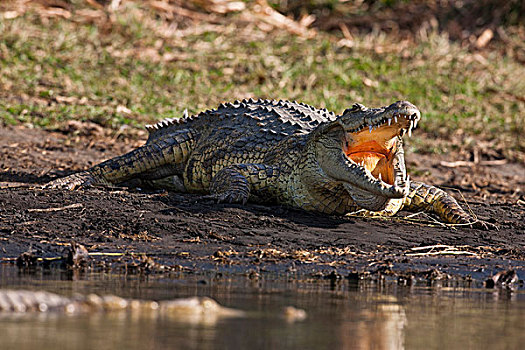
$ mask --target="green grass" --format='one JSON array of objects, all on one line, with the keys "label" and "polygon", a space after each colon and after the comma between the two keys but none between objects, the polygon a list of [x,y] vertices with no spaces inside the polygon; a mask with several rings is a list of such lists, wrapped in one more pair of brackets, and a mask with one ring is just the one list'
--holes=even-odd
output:
[{"label": "green grass", "polygon": [[[117,129],[124,124],[134,127],[168,117],[180,116],[186,107],[190,113],[217,106],[220,102],[248,97],[259,97],[297,100],[340,112],[356,101],[369,106],[381,106],[403,98],[414,103],[422,110],[424,119],[420,125],[424,132],[412,144],[414,150],[441,152],[449,150],[449,140],[460,137],[459,147],[470,147],[474,140],[488,141],[509,157],[522,159],[525,148],[524,133],[525,97],[525,67],[511,57],[505,57],[496,52],[470,52],[451,42],[443,35],[432,32],[427,40],[401,46],[398,38],[381,35],[356,37],[353,48],[340,47],[336,36],[320,32],[315,39],[305,40],[277,30],[267,34],[256,29],[243,29],[235,25],[234,16],[229,24],[217,27],[178,30],[179,36],[165,34],[169,24],[130,2],[117,15],[117,20],[108,34],[94,24],[81,24],[61,19],[51,19],[46,24],[32,11],[12,20],[1,19],[0,26],[0,119],[4,124],[28,123],[50,129],[60,128],[63,122],[72,119],[93,121],[107,127]],[[117,112],[117,106],[126,106],[132,113]]]}]

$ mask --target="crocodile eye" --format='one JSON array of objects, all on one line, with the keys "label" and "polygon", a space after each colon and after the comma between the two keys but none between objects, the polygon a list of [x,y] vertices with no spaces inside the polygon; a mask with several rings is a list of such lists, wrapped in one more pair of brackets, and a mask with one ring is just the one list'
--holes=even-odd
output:
[{"label": "crocodile eye", "polygon": [[347,109],[343,112],[343,114],[352,113],[363,111],[367,110],[367,108],[363,105],[359,103],[354,103],[351,108]]},{"label": "crocodile eye", "polygon": [[366,110],[366,107],[363,105],[359,103],[354,103],[352,106],[352,110],[357,111],[362,111]]}]

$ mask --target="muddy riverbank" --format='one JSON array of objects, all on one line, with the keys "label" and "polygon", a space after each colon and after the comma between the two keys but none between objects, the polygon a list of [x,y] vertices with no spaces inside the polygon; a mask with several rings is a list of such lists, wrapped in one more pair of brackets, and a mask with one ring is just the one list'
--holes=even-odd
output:
[{"label": "muddy riverbank", "polygon": [[268,271],[291,271],[334,278],[349,276],[354,272],[366,275],[398,276],[402,274],[439,279],[454,276],[483,280],[500,270],[512,268],[522,274],[525,267],[525,205],[523,194],[525,168],[522,164],[478,165],[471,167],[450,167],[444,158],[412,154],[408,155],[408,166],[413,178],[446,188],[477,216],[499,225],[499,230],[484,231],[465,227],[447,227],[428,217],[403,213],[398,218],[382,220],[353,217],[322,216],[281,207],[250,204],[245,206],[217,204],[194,195],[125,188],[101,188],[72,192],[40,189],[40,185],[55,177],[86,168],[95,163],[126,151],[140,144],[140,136],[123,141],[117,138],[91,133],[72,135],[27,128],[2,128],[0,132],[2,143],[0,147],[0,256],[5,263],[12,263],[21,254],[31,250],[36,257],[52,258],[62,256],[72,241],[84,245],[90,253],[118,253],[114,255],[93,255],[92,260],[116,267],[131,264],[139,265],[145,261],[144,254],[161,267],[189,271],[214,270],[258,274]]}]

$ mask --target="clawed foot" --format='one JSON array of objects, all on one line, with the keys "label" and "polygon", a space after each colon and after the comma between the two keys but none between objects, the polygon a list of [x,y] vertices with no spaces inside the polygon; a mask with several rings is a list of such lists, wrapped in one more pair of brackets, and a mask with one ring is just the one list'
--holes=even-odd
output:
[{"label": "clawed foot", "polygon": [[98,182],[91,173],[85,171],[83,172],[77,173],[61,178],[55,180],[48,183],[43,186],[44,189],[59,189],[74,190],[80,188],[92,186]]},{"label": "clawed foot", "polygon": [[234,192],[227,192],[220,194],[216,195],[216,200],[217,198],[218,203],[230,203],[228,204],[236,203],[245,205],[248,199],[248,195],[242,194],[244,193]]},{"label": "clawed foot", "polygon": [[240,192],[227,191],[227,192],[212,194],[201,197],[203,199],[210,199],[215,201],[218,203],[239,204],[243,205],[247,203],[249,195],[244,193]]}]

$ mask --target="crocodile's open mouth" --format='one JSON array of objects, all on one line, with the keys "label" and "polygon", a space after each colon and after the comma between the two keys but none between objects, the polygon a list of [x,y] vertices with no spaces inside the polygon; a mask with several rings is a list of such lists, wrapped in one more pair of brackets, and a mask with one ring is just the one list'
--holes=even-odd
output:
[{"label": "crocodile's open mouth", "polygon": [[379,179],[390,185],[394,185],[396,177],[393,162],[402,136],[407,133],[411,136],[412,131],[417,125],[418,117],[414,114],[410,115],[404,114],[396,114],[389,118],[385,118],[372,125],[364,125],[353,130],[347,131],[343,146],[343,150],[347,157],[357,164],[365,168],[377,179]]}]

